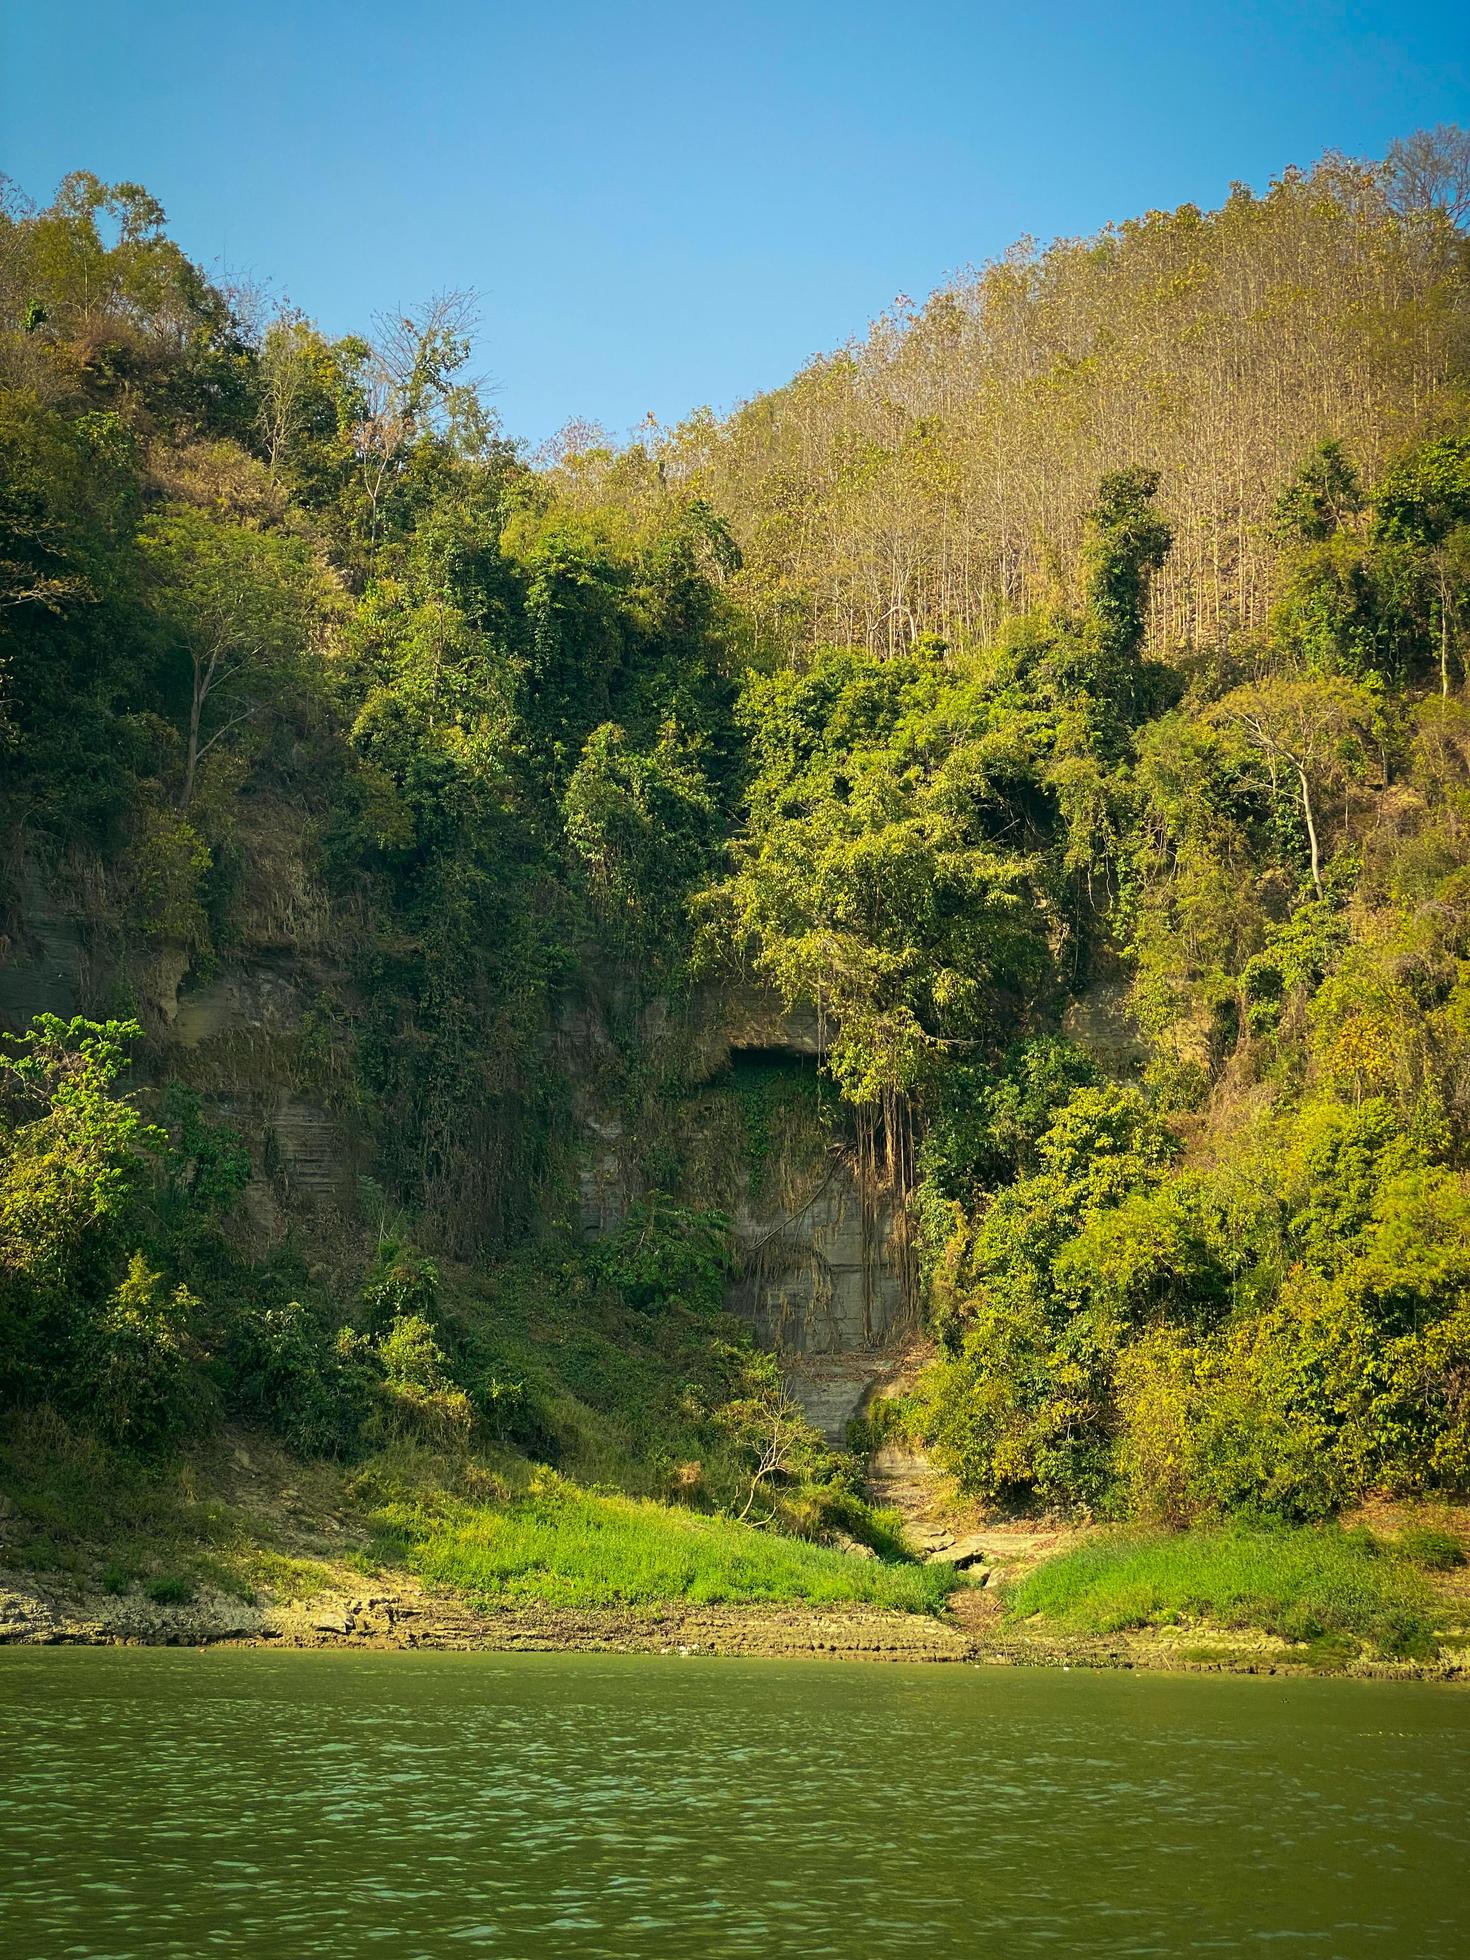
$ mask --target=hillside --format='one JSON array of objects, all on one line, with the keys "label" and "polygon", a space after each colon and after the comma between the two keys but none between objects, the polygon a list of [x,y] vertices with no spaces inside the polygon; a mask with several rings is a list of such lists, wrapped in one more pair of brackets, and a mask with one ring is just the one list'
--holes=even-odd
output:
[{"label": "hillside", "polygon": [[[179,250],[147,191],[75,174],[43,210],[13,194],[0,220],[0,1401],[10,1566],[114,1590],[289,1587],[299,1545],[230,1491],[232,1450],[323,1479],[322,1516],[352,1512],[355,1555],[485,1600],[841,1603],[935,1614],[953,1589],[869,1488],[866,1458],[882,1444],[930,1463],[954,1518],[1316,1534],[1377,1503],[1412,1612],[1281,1625],[1422,1655],[1437,1625],[1410,1568],[1453,1564],[1470,1455],[1470,251],[1430,172],[1413,180],[1387,165],[1332,159],[1206,213],[1187,207],[1010,256],[885,319],[772,394],[625,446],[580,438],[535,459],[501,432],[473,373],[472,302],[453,293],[345,339],[216,286]],[[1418,1505],[1445,1544],[1411,1554]]]}]

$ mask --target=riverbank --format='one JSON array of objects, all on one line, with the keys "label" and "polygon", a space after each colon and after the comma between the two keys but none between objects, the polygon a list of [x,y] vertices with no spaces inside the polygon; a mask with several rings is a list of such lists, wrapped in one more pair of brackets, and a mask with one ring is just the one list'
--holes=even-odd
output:
[{"label": "riverbank", "polygon": [[155,1600],[139,1587],[117,1596],[60,1580],[0,1570],[0,1645],[211,1646],[311,1649],[644,1653],[683,1658],[729,1656],[1292,1676],[1327,1673],[1374,1679],[1470,1681],[1470,1642],[1442,1645],[1436,1655],[1393,1659],[1333,1651],[1259,1631],[1201,1623],[1087,1634],[1007,1622],[999,1589],[968,1586],[954,1594],[949,1611],[938,1617],[844,1604],[828,1606],[683,1604],[568,1608],[528,1600],[487,1610],[401,1575],[390,1585],[352,1585],[346,1572],[308,1597],[247,1602],[207,1587],[187,1601]]},{"label": "riverbank", "polygon": [[[872,1488],[917,1561],[889,1563],[858,1544],[822,1547],[678,1507],[577,1488],[528,1466],[456,1466],[424,1454],[386,1456],[356,1468],[295,1462],[262,1438],[235,1434],[211,1451],[149,1475],[81,1452],[9,1457],[0,1503],[0,1644],[209,1646],[638,1653],[822,1658],[1254,1674],[1338,1673],[1424,1680],[1470,1679],[1470,1513],[1463,1507],[1379,1506],[1349,1533],[1126,1535],[1042,1519],[983,1519],[920,1459],[879,1456]],[[1415,1534],[1452,1555],[1439,1571],[1406,1556]]]}]

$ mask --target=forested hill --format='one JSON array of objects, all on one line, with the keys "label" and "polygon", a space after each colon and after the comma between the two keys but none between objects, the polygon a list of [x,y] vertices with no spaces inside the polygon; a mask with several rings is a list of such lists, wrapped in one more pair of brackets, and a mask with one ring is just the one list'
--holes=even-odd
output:
[{"label": "forested hill", "polygon": [[[215,285],[176,247],[147,191],[73,175],[40,211],[13,193],[0,220],[1,1006],[9,1022],[0,1149],[0,1401],[145,1454],[235,1422],[274,1432],[300,1453],[358,1457],[391,1441],[521,1456],[805,1532],[881,1536],[846,1463],[789,1420],[774,1369],[724,1311],[731,1214],[796,1138],[851,1156],[935,1344],[918,1386],[871,1417],[926,1444],[981,1498],[1179,1521],[1246,1511],[1318,1518],[1368,1491],[1464,1490],[1470,1466],[1470,278],[1467,138],[1440,130],[1371,165],[1333,159],[1206,213],[1186,206],[1007,258],[887,317],[768,397],[618,446],[579,428],[535,458],[500,432],[473,375],[471,302],[452,295],[343,339]],[[718,1065],[721,1004],[754,982],[817,1026],[821,1075]],[[575,1229],[592,1113],[631,1196],[605,1231]]]}]

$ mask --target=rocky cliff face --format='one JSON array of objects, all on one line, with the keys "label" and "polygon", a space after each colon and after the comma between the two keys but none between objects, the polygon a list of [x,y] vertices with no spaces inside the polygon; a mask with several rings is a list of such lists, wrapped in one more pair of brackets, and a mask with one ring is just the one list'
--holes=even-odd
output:
[{"label": "rocky cliff face", "polygon": [[[673,1023],[662,1001],[647,1010],[637,1033],[647,1053],[667,1055],[676,1117],[671,1150],[680,1194],[687,1202],[719,1205],[733,1220],[735,1268],[726,1296],[729,1310],[749,1323],[757,1343],[777,1353],[792,1390],[822,1432],[838,1442],[873,1384],[888,1373],[918,1327],[915,1288],[894,1210],[861,1174],[851,1138],[830,1122],[803,1136],[767,1139],[764,1166],[752,1176],[742,1156],[739,1123],[718,1106],[752,1058],[766,1071],[814,1074],[821,1034],[814,1011],[787,1008],[760,986],[744,985],[708,989]],[[571,1082],[576,1121],[579,1225],[589,1237],[613,1232],[645,1190],[639,1149],[646,1140],[609,1088],[616,1080],[607,1008],[585,997],[566,1007],[559,1032],[560,1057]]]},{"label": "rocky cliff face", "polygon": [[50,1012],[66,1018],[82,1010],[81,1001],[95,991],[95,962],[89,955],[85,932],[71,909],[62,903],[32,866],[25,865],[16,872],[12,901],[0,913],[0,1025],[9,1030],[26,1026],[35,1015]]},{"label": "rocky cliff face", "polygon": [[742,1206],[735,1212],[735,1237],[742,1270],[727,1295],[730,1309],[751,1323],[756,1340],[780,1356],[788,1382],[817,1428],[837,1443],[874,1384],[886,1375],[916,1329],[914,1291],[891,1207],[866,1189],[849,1152],[838,1149],[811,1198],[791,1213]]},{"label": "rocky cliff face", "polygon": [[[576,1223],[589,1238],[614,1233],[650,1185],[729,1212],[734,1224],[736,1264],[727,1303],[782,1360],[792,1387],[819,1426],[835,1439],[916,1328],[913,1290],[892,1210],[860,1175],[851,1141],[830,1118],[803,1137],[768,1138],[763,1171],[753,1175],[743,1157],[738,1114],[721,1090],[753,1056],[767,1069],[814,1073],[822,1038],[815,1012],[788,1008],[756,984],[710,987],[674,1009],[659,995],[639,1000],[628,982],[602,974],[564,1002],[548,1045],[547,1066],[560,1071],[568,1088]],[[344,979],[315,949],[274,944],[238,947],[201,977],[177,946],[132,943],[107,920],[105,897],[27,866],[11,880],[12,900],[0,924],[0,1026],[18,1031],[36,1014],[139,1014],[148,1036],[138,1075],[183,1079],[249,1144],[256,1170],[245,1202],[252,1229],[269,1239],[295,1217],[326,1237],[352,1224],[358,1174],[373,1167],[370,1141],[349,1092],[334,1096],[309,1054],[311,1029],[351,1014]]]},{"label": "rocky cliff face", "polygon": [[38,1014],[139,1019],[147,1037],[135,1060],[135,1081],[177,1079],[198,1090],[209,1113],[238,1131],[251,1150],[255,1173],[245,1203],[252,1227],[267,1238],[284,1233],[288,1218],[305,1214],[321,1229],[335,1229],[352,1213],[356,1178],[365,1156],[362,1139],[301,1062],[303,1035],[315,1017],[340,1014],[341,978],[300,947],[245,946],[198,976],[186,949],[166,940],[143,940],[119,927],[101,873],[72,866],[52,872],[24,863],[9,879],[9,901],[0,914],[0,1029],[19,1032]]}]

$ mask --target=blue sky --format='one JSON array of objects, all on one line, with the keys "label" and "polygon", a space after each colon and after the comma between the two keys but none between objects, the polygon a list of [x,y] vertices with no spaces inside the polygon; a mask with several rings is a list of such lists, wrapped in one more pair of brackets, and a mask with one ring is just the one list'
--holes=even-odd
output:
[{"label": "blue sky", "polygon": [[626,432],[650,410],[670,421],[703,401],[721,407],[781,381],[814,351],[840,343],[902,291],[920,297],[953,269],[991,257],[1020,234],[1075,234],[1152,207],[1221,200],[1234,179],[1262,188],[1280,168],[1332,148],[1370,156],[1414,126],[1470,119],[1470,7],[1385,0],[1104,6],[790,0],[785,4],[493,3],[264,0],[239,8],[204,0],[0,2],[0,167],[42,201],[70,167],[143,182],[165,203],[176,237],[215,272],[263,280],[337,333],[450,285],[481,294],[480,358],[508,431],[537,441],[574,415]]}]

